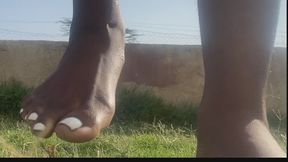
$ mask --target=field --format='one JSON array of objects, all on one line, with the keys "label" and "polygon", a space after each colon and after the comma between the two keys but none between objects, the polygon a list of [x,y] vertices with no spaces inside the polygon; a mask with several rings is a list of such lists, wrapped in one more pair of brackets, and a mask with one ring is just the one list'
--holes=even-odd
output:
[{"label": "field", "polygon": [[[12,81],[0,84],[0,157],[195,157],[197,142],[195,134],[197,129],[196,124],[196,111],[198,106],[190,103],[174,104],[167,103],[152,94],[149,90],[145,91],[140,91],[136,88],[125,89],[120,87],[117,94],[117,108],[115,116],[110,127],[103,130],[100,137],[89,142],[81,144],[76,144],[65,142],[59,139],[54,134],[51,138],[44,140],[36,137],[31,134],[27,125],[20,119],[19,114],[20,104],[23,97],[31,92],[32,88],[25,87],[19,82]],[[287,126],[287,116],[275,111],[267,113],[272,132],[274,136],[280,144],[282,148],[286,150],[287,144],[286,132]]]}]

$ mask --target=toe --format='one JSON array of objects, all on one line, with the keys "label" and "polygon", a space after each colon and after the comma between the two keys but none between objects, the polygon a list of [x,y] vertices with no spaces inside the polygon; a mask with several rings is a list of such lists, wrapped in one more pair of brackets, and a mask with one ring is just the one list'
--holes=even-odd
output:
[{"label": "toe", "polygon": [[95,115],[92,115],[86,112],[80,112],[71,114],[73,113],[66,116],[59,122],[58,123],[55,129],[55,132],[58,137],[64,140],[69,142],[73,142],[77,143],[90,141],[91,140],[99,135],[100,131],[100,129],[99,124],[97,124],[95,119]]},{"label": "toe", "polygon": [[45,131],[46,127],[43,123],[37,122],[39,123],[34,124],[34,125],[32,129],[34,131],[38,131],[42,132]]},{"label": "toe", "polygon": [[80,119],[79,119],[75,117],[69,117],[65,118],[58,123],[61,124],[65,125],[71,129],[72,131],[79,128],[83,126],[83,124]]},{"label": "toe", "polygon": [[39,115],[38,114],[37,112],[33,112],[28,115],[26,115],[25,120],[33,121],[37,120]]},{"label": "toe", "polygon": [[20,117],[24,120],[26,120],[28,117],[29,111],[23,108],[21,108],[19,114],[20,112]]},{"label": "toe", "polygon": [[[52,115],[47,114],[49,113],[36,114],[38,115],[34,114],[33,116],[32,112],[27,118],[27,122],[28,121],[31,128],[31,132],[35,135],[42,138],[48,138],[53,134],[55,127],[55,126],[59,120]],[[30,120],[29,118],[30,116]]]},{"label": "toe", "polygon": [[23,108],[21,108],[19,113],[22,114],[23,110],[24,112]]},{"label": "toe", "polygon": [[100,131],[100,129],[98,129],[95,127],[83,126],[75,130],[71,130],[71,128],[65,124],[61,123],[63,124],[58,124],[55,129],[55,132],[57,136],[61,139],[69,142],[80,143],[87,142],[93,139],[99,135]]}]

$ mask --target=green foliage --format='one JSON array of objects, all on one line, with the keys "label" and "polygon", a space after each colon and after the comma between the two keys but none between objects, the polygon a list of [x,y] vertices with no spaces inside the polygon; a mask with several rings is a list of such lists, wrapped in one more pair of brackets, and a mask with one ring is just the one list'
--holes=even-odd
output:
[{"label": "green foliage", "polygon": [[174,104],[168,103],[164,101],[159,97],[155,96],[150,90],[139,90],[135,87],[131,88],[121,88],[117,96],[117,107],[115,115],[114,121],[129,122],[131,121],[136,122],[144,121],[143,122],[151,123],[155,121],[160,121],[167,124],[167,123],[179,126],[186,126],[196,128],[196,118],[197,110],[196,106],[190,103],[184,103]]},{"label": "green foliage", "polygon": [[26,96],[30,91],[31,93],[32,88],[28,88],[26,87],[20,82],[12,80],[12,81],[0,83],[0,114],[3,115],[8,115],[12,117],[14,118],[12,119],[19,119],[19,112],[21,105],[22,100],[24,96]]},{"label": "green foliage", "polygon": [[137,129],[134,123],[124,124],[114,123],[108,128],[104,129],[100,137],[89,142],[79,144],[75,144],[63,141],[54,135],[48,139],[41,139],[34,136],[31,133],[28,126],[22,122],[17,121],[12,123],[9,118],[3,117],[0,116],[0,157],[195,157],[196,147],[197,142],[193,131],[189,129],[174,128],[173,126],[166,125],[160,122],[156,122],[151,124],[145,123],[137,124]]},{"label": "green foliage", "polygon": [[[195,157],[197,143],[195,133],[197,107],[192,104],[172,104],[165,102],[160,98],[155,96],[150,90],[140,90],[136,88],[120,88],[117,94],[117,109],[111,126],[103,130],[102,135],[98,138],[86,143],[76,144],[65,142],[59,139],[54,135],[50,138],[45,140],[34,137],[28,127],[19,117],[19,110],[23,97],[30,93],[32,89],[24,86],[19,82],[15,81],[0,83],[0,157]],[[284,150],[287,146],[286,127],[287,117],[276,111],[268,113],[268,119],[271,126],[272,133]]]}]

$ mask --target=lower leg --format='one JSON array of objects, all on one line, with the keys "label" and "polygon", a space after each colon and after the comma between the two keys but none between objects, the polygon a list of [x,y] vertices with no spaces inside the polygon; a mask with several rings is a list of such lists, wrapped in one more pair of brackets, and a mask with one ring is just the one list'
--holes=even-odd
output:
[{"label": "lower leg", "polygon": [[204,64],[205,68],[205,86],[199,114],[198,149],[197,156],[283,156],[284,153],[270,133],[266,117],[266,110],[264,98],[264,90],[270,58],[274,40],[277,21],[279,4],[279,0],[240,0],[202,0],[198,1]]},{"label": "lower leg", "polygon": [[69,43],[62,59],[59,64],[57,69],[43,84],[36,88],[32,94],[23,103],[23,110],[20,115],[31,125],[33,134],[43,137],[48,137],[55,131],[58,137],[71,142],[84,142],[90,140],[99,135],[101,129],[108,126],[113,116],[115,109],[115,93],[118,80],[124,61],[124,32],[118,4],[118,0],[73,0],[73,18],[71,26]]}]

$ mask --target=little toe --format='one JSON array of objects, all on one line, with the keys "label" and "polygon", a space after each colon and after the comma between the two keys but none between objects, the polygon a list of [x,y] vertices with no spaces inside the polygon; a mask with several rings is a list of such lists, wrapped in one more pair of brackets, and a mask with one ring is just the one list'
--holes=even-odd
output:
[{"label": "little toe", "polygon": [[20,112],[20,117],[24,120],[26,120],[28,117],[29,111],[23,108],[21,108],[19,114]]},{"label": "little toe", "polygon": [[21,115],[23,111],[24,111],[22,107],[19,112]]}]

